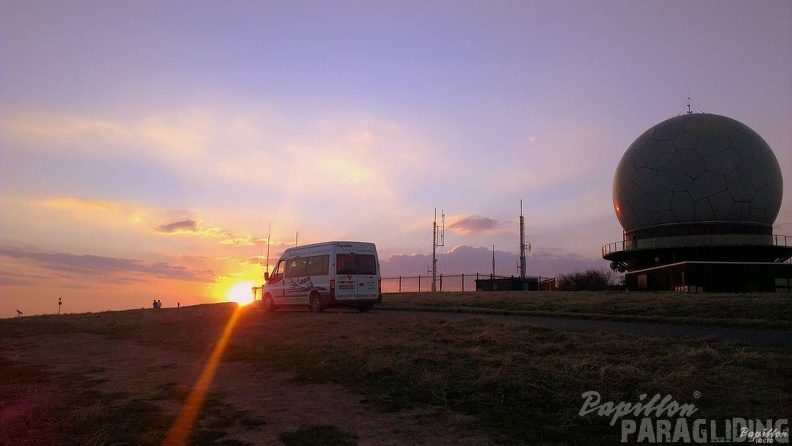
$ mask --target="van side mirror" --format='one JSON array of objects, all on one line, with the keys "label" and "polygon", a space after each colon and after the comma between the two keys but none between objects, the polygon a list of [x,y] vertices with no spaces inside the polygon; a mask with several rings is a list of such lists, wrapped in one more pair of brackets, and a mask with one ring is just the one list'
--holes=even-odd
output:
[{"label": "van side mirror", "polygon": [[264,276],[265,281],[269,281],[269,272],[266,272],[265,271]]}]

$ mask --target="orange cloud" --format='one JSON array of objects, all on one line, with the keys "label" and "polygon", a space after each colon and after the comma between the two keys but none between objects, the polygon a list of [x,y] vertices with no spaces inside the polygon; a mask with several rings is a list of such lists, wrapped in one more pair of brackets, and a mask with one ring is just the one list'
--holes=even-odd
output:
[{"label": "orange cloud", "polygon": [[448,229],[454,232],[463,234],[480,233],[489,233],[497,231],[501,228],[501,223],[496,219],[489,217],[481,217],[473,215],[465,217],[448,226]]},{"label": "orange cloud", "polygon": [[61,210],[79,212],[121,212],[123,207],[116,203],[106,201],[94,200],[85,200],[72,197],[60,197],[45,200],[41,203],[45,206]]}]

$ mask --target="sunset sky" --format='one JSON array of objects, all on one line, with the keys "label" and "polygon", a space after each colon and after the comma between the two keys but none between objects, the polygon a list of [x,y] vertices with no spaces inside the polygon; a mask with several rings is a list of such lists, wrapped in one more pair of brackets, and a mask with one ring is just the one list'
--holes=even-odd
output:
[{"label": "sunset sky", "polygon": [[57,297],[64,298],[64,313],[148,307],[155,298],[170,306],[219,301],[235,283],[261,283],[261,257],[271,224],[271,260],[294,243],[340,240],[368,240],[378,245],[383,277],[425,274],[430,264],[434,208],[446,212],[446,234],[437,268],[445,275],[491,271],[491,246],[495,245],[498,274],[517,274],[520,199],[524,202],[527,237],[533,248],[528,257],[528,274],[546,276],[609,265],[600,257],[600,246],[622,238],[610,198],[614,171],[625,149],[647,128],[685,111],[689,93],[693,109],[736,118],[760,134],[774,150],[787,181],[775,233],[792,235],[792,1],[410,1],[64,1],[0,0],[0,317],[57,312]]}]

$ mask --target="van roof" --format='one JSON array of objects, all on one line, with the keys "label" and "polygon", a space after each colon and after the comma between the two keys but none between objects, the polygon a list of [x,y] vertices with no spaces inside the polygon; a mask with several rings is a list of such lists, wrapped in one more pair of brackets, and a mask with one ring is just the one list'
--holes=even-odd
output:
[{"label": "van roof", "polygon": [[356,241],[332,240],[334,241],[329,241],[305,245],[301,245],[294,247],[289,248],[286,250],[292,250],[296,249],[309,248],[333,244],[359,244],[376,245],[372,242]]}]

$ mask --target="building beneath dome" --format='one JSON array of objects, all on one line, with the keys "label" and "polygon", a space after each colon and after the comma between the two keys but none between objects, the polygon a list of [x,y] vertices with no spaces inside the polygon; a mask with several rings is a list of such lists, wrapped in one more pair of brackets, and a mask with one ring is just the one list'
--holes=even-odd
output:
[{"label": "building beneath dome", "polygon": [[771,148],[756,132],[738,121],[718,115],[689,113],[672,118],[653,126],[636,139],[624,154],[616,170],[613,185],[613,201],[616,214],[624,230],[622,240],[602,247],[602,257],[611,262],[611,267],[625,273],[628,289],[734,292],[756,291],[789,292],[792,287],[792,264],[787,262],[792,256],[792,236],[773,235],[773,225],[781,207],[783,182],[780,166]]}]

